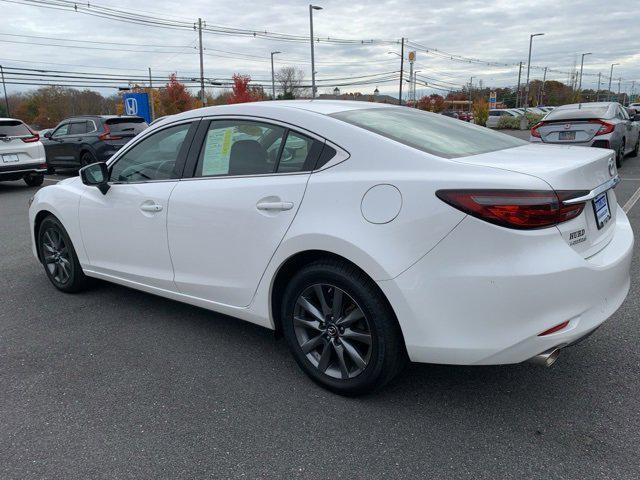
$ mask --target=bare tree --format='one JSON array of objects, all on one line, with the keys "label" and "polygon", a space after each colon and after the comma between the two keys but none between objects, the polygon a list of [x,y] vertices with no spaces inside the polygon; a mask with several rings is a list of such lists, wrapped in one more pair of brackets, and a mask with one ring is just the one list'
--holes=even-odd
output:
[{"label": "bare tree", "polygon": [[303,87],[304,73],[302,69],[291,66],[281,67],[276,73],[275,78],[281,91],[279,98],[288,99],[292,99],[300,96],[304,94],[305,88]]}]

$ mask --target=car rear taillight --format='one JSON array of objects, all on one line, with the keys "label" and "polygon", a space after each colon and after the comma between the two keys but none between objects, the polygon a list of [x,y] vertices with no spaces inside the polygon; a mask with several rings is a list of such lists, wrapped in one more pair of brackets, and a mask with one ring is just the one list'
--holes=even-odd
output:
[{"label": "car rear taillight", "polygon": [[119,136],[115,136],[111,135],[111,132],[109,127],[107,123],[103,124],[103,133],[99,134],[98,136],[99,140],[103,141],[108,140],[119,140],[123,138],[124,137]]},{"label": "car rear taillight", "polygon": [[541,134],[539,133],[538,128],[544,125],[544,122],[538,122],[537,124],[532,127],[530,132],[532,136],[537,138],[541,138]]},{"label": "car rear taillight", "polygon": [[587,191],[557,191],[535,190],[468,190],[440,190],[435,193],[441,200],[457,209],[482,220],[504,227],[518,229],[535,229],[553,226],[572,219],[580,215],[584,208],[585,202],[566,205],[562,201],[586,195]]},{"label": "car rear taillight", "polygon": [[27,143],[31,143],[39,141],[40,137],[39,134],[34,132],[30,130],[30,131],[32,135],[31,136],[23,137],[21,138],[23,142]]},{"label": "car rear taillight", "polygon": [[598,135],[602,135],[610,133],[614,131],[615,127],[615,125],[601,120],[593,120],[589,122],[599,124],[601,125],[597,132],[595,133],[596,137]]}]

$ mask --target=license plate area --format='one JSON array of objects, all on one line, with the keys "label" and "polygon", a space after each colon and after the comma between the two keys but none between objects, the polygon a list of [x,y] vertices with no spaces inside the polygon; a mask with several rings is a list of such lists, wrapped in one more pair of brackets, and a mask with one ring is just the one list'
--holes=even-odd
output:
[{"label": "license plate area", "polygon": [[2,157],[3,162],[6,163],[15,163],[19,161],[19,158],[17,154],[3,154]]},{"label": "license plate area", "polygon": [[575,140],[576,136],[576,132],[574,131],[562,131],[564,132],[559,132],[559,140],[563,140],[570,141]]},{"label": "license plate area", "polygon": [[594,198],[592,202],[597,226],[599,230],[603,228],[608,222],[611,218],[611,214],[608,202],[607,192],[604,192]]}]

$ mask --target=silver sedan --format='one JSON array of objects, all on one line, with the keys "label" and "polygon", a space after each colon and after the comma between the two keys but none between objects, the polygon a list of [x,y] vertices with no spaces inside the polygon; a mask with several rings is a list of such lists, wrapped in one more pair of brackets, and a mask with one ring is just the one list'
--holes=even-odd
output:
[{"label": "silver sedan", "polygon": [[640,146],[639,134],[640,128],[640,115],[636,115],[631,119],[628,113],[618,102],[595,102],[588,103],[564,105],[556,108],[531,129],[530,141],[558,144],[575,145],[613,149],[616,153],[616,161],[619,168],[622,164],[625,155],[632,153],[637,156]]}]

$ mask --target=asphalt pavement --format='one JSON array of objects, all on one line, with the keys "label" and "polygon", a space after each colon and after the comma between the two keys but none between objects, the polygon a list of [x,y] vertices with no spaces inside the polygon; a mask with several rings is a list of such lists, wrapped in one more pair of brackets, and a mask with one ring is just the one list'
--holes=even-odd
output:
[{"label": "asphalt pavement", "polygon": [[[554,367],[546,369],[528,364],[488,367],[413,365],[382,392],[355,399],[341,398],[314,385],[297,367],[282,340],[275,340],[271,332],[235,319],[115,285],[101,283],[85,294],[65,295],[52,288],[30,250],[26,203],[35,190],[19,182],[0,183],[0,418],[0,479],[66,479],[316,478],[563,479],[630,479],[640,477],[640,440],[639,261],[634,259],[632,288],[625,303],[599,331],[580,344],[565,350]],[[624,179],[615,192],[623,206],[640,187],[640,158],[628,158],[620,173]],[[640,204],[628,211],[636,233],[640,220]]]}]

